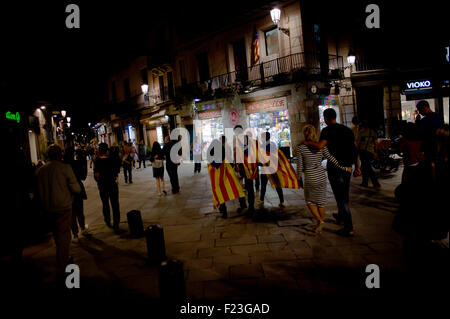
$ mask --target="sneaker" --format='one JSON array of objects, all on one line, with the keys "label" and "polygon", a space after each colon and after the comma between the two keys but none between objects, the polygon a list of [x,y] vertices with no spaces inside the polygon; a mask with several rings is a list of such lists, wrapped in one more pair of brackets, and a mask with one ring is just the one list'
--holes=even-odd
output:
[{"label": "sneaker", "polygon": [[336,220],[336,224],[340,225],[344,225],[344,222],[339,218],[338,213],[333,213],[332,215],[335,219]]},{"label": "sneaker", "polygon": [[167,193],[164,189],[163,191],[164,195],[167,195]]},{"label": "sneaker", "polygon": [[222,218],[226,219],[228,216],[227,212],[223,212],[222,214]]},{"label": "sneaker", "polygon": [[352,230],[350,231],[343,228],[343,229],[338,230],[336,233],[341,236],[348,237],[353,237],[354,235],[354,231]]},{"label": "sneaker", "polygon": [[111,223],[109,221],[105,221],[106,226],[110,228],[112,228]]},{"label": "sneaker", "polygon": [[259,200],[258,207],[259,209],[260,207],[260,209],[264,207],[264,201]]},{"label": "sneaker", "polygon": [[280,209],[281,208],[285,208],[286,207],[284,203],[285,202],[279,204]]},{"label": "sneaker", "polygon": [[158,193],[158,197],[159,195],[161,198],[162,194],[163,193]]},{"label": "sneaker", "polygon": [[80,241],[78,236],[74,236],[72,240],[72,242],[78,244]]}]

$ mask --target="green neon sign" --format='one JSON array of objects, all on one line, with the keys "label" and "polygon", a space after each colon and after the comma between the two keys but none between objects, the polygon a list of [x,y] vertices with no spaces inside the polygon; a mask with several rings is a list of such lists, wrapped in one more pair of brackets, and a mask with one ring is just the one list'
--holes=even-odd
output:
[{"label": "green neon sign", "polygon": [[14,114],[8,111],[7,113],[6,111],[6,118],[8,119],[17,121],[17,123],[20,123],[20,116],[19,112],[17,112]]}]

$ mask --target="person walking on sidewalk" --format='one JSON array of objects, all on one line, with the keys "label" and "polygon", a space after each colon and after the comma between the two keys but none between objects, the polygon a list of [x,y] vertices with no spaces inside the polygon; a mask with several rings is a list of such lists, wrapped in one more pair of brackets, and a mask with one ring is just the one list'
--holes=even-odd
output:
[{"label": "person walking on sidewalk", "polygon": [[194,168],[194,174],[196,173],[200,173],[201,169],[202,153],[202,149],[201,144],[199,141],[199,137],[195,137],[195,139],[193,144],[193,148]]},{"label": "person walking on sidewalk", "polygon": [[73,198],[74,194],[79,194],[81,190],[80,185],[70,165],[66,164],[62,162],[62,149],[58,146],[54,144],[49,147],[48,152],[49,162],[38,169],[37,174],[37,186],[40,202],[51,221],[53,234],[56,247],[56,254],[58,269],[58,276],[64,275],[66,266],[69,262],[71,235],[72,211]]},{"label": "person walking on sidewalk", "polygon": [[[261,189],[260,193],[259,208],[265,207],[264,206],[264,201],[267,185],[269,178],[267,174],[260,173],[260,183]],[[279,206],[280,208],[284,208],[285,206],[284,202],[283,189],[280,187],[276,187],[275,189],[278,195],[280,201]],[[270,133],[268,132],[264,132],[265,136],[266,144],[266,152],[270,152]],[[258,165],[262,166],[264,165],[259,163]],[[278,153],[278,149],[276,149],[276,153]]]},{"label": "person walking on sidewalk", "polygon": [[125,183],[133,184],[132,183],[132,170],[135,153],[133,148],[131,142],[125,142],[122,148],[122,162],[124,174]]},{"label": "person walking on sidewalk", "polygon": [[119,225],[120,221],[119,194],[118,183],[118,176],[120,169],[117,159],[108,155],[108,145],[102,142],[99,146],[99,155],[94,164],[94,177],[97,183],[98,188],[103,207],[103,212],[104,220],[107,226],[111,228],[110,202],[113,212],[113,229],[116,234],[120,233]]},{"label": "person walking on sidewalk", "polygon": [[[295,155],[297,158],[297,176],[301,185],[302,173],[304,174],[304,195],[307,206],[312,214],[316,219],[318,223],[315,227],[314,231],[318,234],[321,233],[325,215],[326,193],[327,184],[325,170],[321,164],[324,157],[334,166],[342,170],[351,173],[353,168],[339,165],[338,161],[331,155],[326,147],[320,150],[301,144],[297,147]],[[310,125],[305,125],[302,131],[303,135],[305,141],[317,141],[317,135],[314,126]]]},{"label": "person walking on sidewalk", "polygon": [[[171,140],[169,135],[166,135],[164,141],[165,143],[163,149],[163,153],[166,160],[166,169],[170,179],[170,181],[172,188],[172,194],[178,194],[180,189],[179,184],[178,174],[177,170],[180,163],[176,161],[179,159],[172,159],[171,152],[173,146],[177,143],[173,140]],[[178,155],[179,156],[180,156],[181,148]]]},{"label": "person walking on sidewalk", "polygon": [[155,177],[158,194],[158,196],[162,196],[162,194],[167,195],[167,192],[165,191],[164,176],[164,155],[160,145],[156,140],[153,144],[152,148],[152,152],[150,160],[152,164],[153,175],[154,179]]},{"label": "person walking on sidewalk", "polygon": [[371,163],[376,153],[376,145],[377,135],[375,131],[369,127],[369,122],[365,118],[361,123],[360,128],[356,137],[356,144],[358,149],[361,162],[362,180],[362,184],[359,186],[368,187],[369,178],[375,188],[379,188],[381,186],[373,169]]},{"label": "person walking on sidewalk", "polygon": [[146,145],[145,145],[143,140],[142,139],[138,145],[138,152],[139,170],[141,167],[141,162],[143,162],[143,165],[145,169],[146,167]]},{"label": "person walking on sidewalk", "polygon": [[[328,108],[323,113],[324,119],[327,126],[322,130],[319,142],[311,141],[303,141],[304,144],[316,149],[323,149],[326,145],[329,151],[337,160],[340,165],[345,167],[349,167],[355,164],[354,176],[359,176],[361,173],[359,156],[356,149],[355,140],[353,133],[350,128],[336,122],[336,113],[334,109]],[[349,205],[349,197],[351,173],[342,170],[329,163],[327,165],[328,178],[338,207],[338,213],[334,213],[333,216],[338,224],[345,226],[336,233],[343,236],[354,236],[354,231],[351,213]]]},{"label": "person walking on sidewalk", "polygon": [[79,242],[79,238],[78,234],[79,232],[78,225],[80,226],[82,235],[87,236],[88,234],[87,225],[85,225],[84,206],[83,201],[87,199],[87,195],[83,183],[87,176],[87,163],[86,158],[82,149],[76,149],[76,160],[73,147],[70,147],[65,150],[64,157],[64,162],[70,165],[72,168],[76,178],[79,183],[81,190],[79,194],[75,194],[72,207],[72,227],[73,241],[77,243]]}]

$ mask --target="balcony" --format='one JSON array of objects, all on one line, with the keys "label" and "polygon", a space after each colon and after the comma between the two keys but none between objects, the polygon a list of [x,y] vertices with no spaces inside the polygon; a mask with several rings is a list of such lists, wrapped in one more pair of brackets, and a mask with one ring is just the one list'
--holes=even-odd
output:
[{"label": "balcony", "polygon": [[[322,80],[331,80],[340,78],[343,67],[343,56],[329,55],[327,59],[321,61],[319,55],[314,53],[302,52],[275,59],[254,65],[242,70],[238,70],[210,78],[206,81],[193,83],[177,88],[177,96],[181,96],[189,95],[188,101],[191,96],[200,97],[214,97],[218,98],[222,93],[226,94],[236,90],[240,93],[247,93],[252,90],[290,83],[304,81],[309,79]],[[320,68],[322,64],[325,68]]]}]

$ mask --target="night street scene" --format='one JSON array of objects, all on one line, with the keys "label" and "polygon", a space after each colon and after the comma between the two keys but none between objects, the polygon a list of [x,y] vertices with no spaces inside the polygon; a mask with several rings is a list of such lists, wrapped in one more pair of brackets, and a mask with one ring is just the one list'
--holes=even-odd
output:
[{"label": "night street scene", "polygon": [[450,276],[449,244],[450,212],[447,198],[450,194],[449,157],[450,31],[446,1],[343,0],[251,1],[134,1],[118,2],[75,0],[71,1],[2,3],[0,7],[1,58],[0,63],[1,148],[0,273],[1,309],[47,310],[61,306],[68,313],[145,309],[151,318],[296,318],[308,310],[318,317],[361,314],[354,307],[363,306],[367,314],[379,309],[409,311],[422,306],[431,318],[448,312]]}]

